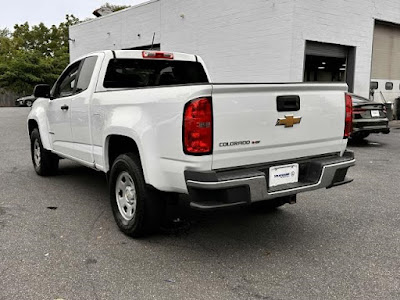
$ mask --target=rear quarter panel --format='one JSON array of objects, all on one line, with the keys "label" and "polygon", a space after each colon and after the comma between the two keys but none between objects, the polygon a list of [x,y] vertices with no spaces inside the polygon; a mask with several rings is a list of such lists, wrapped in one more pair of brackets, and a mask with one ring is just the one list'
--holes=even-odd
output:
[{"label": "rear quarter panel", "polygon": [[184,105],[189,101],[201,97],[211,95],[211,85],[201,85],[179,86],[133,89],[103,92],[95,92],[92,99],[92,131],[94,147],[94,155],[97,167],[107,172],[110,168],[108,161],[108,141],[110,136],[115,134],[129,137],[135,141],[138,147],[146,182],[163,191],[186,192],[186,184],[184,178],[184,170],[188,169],[199,170],[211,170],[212,155],[200,157],[188,156],[184,154],[182,144],[182,126]]}]

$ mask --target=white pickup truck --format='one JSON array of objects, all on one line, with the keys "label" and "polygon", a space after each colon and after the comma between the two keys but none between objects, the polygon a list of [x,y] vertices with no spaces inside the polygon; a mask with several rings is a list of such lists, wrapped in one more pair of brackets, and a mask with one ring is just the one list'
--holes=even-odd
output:
[{"label": "white pickup truck", "polygon": [[274,207],[295,202],[297,193],[323,188],[328,188],[350,182],[346,175],[348,168],[355,164],[354,153],[346,151],[347,139],[351,132],[352,116],[352,101],[345,84],[290,83],[286,84],[210,84],[207,71],[201,58],[195,55],[155,51],[111,50],[89,54],[71,63],[61,75],[51,90],[49,85],[35,86],[34,96],[38,97],[28,117],[28,125],[33,165],[38,174],[44,176],[56,174],[60,158],[67,158],[107,174],[112,210],[118,227],[125,233],[135,237],[148,233],[159,225],[168,195],[188,194],[191,207],[203,210],[250,204],[263,201]]}]

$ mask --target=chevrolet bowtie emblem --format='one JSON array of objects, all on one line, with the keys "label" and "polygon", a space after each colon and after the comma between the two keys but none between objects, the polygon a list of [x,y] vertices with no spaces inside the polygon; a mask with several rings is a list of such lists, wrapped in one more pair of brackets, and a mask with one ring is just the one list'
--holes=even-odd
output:
[{"label": "chevrolet bowtie emblem", "polygon": [[302,117],[295,117],[292,115],[286,115],[285,118],[279,118],[277,121],[276,126],[285,126],[285,128],[292,127],[296,124],[299,124],[301,121]]}]

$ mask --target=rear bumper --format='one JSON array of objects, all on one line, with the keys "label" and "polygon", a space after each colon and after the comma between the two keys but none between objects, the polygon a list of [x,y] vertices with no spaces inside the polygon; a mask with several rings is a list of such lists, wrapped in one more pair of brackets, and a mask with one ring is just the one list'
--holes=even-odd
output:
[{"label": "rear bumper", "polygon": [[277,163],[225,171],[211,171],[207,172],[185,171],[185,177],[191,201],[190,205],[194,208],[206,210],[246,204],[271,199],[293,195],[302,192],[310,191],[322,188],[329,188],[351,182],[351,179],[346,178],[348,168],[355,165],[354,152],[346,151],[342,157],[336,155],[324,157],[303,159],[298,161],[292,161],[288,163],[299,163],[300,167],[299,182],[280,186],[272,188],[268,186],[269,168],[273,166],[286,165],[286,161]]},{"label": "rear bumper", "polygon": [[369,119],[361,120],[363,119],[353,121],[353,133],[388,133],[390,132],[389,125],[389,121],[386,117],[386,119]]}]

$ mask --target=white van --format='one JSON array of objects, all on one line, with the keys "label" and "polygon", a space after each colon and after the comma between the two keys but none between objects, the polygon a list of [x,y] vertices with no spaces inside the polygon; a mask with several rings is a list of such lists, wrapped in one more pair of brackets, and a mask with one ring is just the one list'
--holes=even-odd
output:
[{"label": "white van", "polygon": [[[396,119],[399,119],[400,116],[396,115],[397,110],[396,99],[400,97],[400,80],[380,79],[371,79],[370,88],[370,100],[381,103],[392,103],[391,108]],[[390,114],[388,110],[388,116],[391,120]]]},{"label": "white van", "polygon": [[385,103],[389,102],[394,103],[396,98],[400,97],[400,80],[378,79],[371,79],[371,83],[370,87],[371,91],[371,100],[375,101],[376,102]]}]

